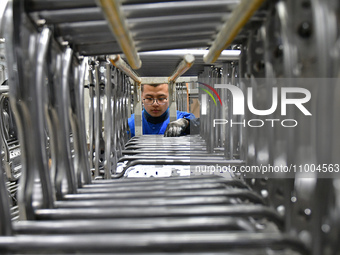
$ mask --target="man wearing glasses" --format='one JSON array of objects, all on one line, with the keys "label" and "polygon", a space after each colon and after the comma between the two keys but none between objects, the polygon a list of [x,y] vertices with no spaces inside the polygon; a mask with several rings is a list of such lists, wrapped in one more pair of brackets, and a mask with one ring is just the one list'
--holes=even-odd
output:
[{"label": "man wearing glasses", "polygon": [[[146,84],[142,85],[142,96],[144,108],[142,112],[143,134],[164,134],[164,136],[179,136],[183,135],[190,134],[190,121],[196,118],[193,114],[185,112],[177,111],[177,120],[170,123],[169,119],[169,99],[168,84],[164,83],[165,84]],[[135,136],[134,114],[133,113],[128,122],[130,129],[131,133],[131,137]],[[197,121],[192,124],[195,126],[199,126]]]}]

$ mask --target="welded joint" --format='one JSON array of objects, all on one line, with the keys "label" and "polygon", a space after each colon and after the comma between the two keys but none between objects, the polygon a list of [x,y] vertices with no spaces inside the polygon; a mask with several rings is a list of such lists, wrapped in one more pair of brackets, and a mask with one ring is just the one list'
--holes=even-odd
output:
[{"label": "welded joint", "polygon": [[183,59],[176,68],[173,74],[168,78],[168,82],[171,83],[175,83],[176,80],[188,70],[190,69],[193,64],[195,60],[195,58],[192,54],[188,54],[184,56]]},{"label": "welded joint", "polygon": [[108,57],[108,60],[116,67],[122,71],[128,76],[134,80],[137,84],[141,84],[142,80],[132,69],[120,56],[121,55],[112,55]]}]

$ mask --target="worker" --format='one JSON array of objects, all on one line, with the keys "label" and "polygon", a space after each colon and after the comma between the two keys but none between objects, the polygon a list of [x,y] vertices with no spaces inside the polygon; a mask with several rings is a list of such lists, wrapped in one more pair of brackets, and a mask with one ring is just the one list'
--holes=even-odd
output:
[{"label": "worker", "polygon": [[[143,84],[141,88],[142,92],[142,99],[144,107],[142,114],[143,135],[152,134],[163,134],[167,137],[178,136],[190,134],[190,126],[195,129],[195,133],[198,133],[199,120],[195,118],[193,114],[181,111],[177,111],[177,120],[170,123],[169,110],[169,97],[168,84],[164,83],[160,84]],[[131,132],[131,137],[135,136],[134,114],[128,120],[129,127]]]}]

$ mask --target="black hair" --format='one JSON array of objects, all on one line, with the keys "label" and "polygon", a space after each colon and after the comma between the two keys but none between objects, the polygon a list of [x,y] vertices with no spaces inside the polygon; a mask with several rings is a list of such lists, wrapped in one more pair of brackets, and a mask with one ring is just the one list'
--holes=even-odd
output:
[{"label": "black hair", "polygon": [[143,94],[143,89],[144,85],[147,85],[155,87],[165,84],[167,83],[159,83],[157,84],[142,84],[141,87],[141,91]]}]

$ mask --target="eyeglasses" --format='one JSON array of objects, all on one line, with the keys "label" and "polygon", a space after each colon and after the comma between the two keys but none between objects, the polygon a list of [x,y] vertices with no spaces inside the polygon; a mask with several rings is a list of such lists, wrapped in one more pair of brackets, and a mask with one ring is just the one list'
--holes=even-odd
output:
[{"label": "eyeglasses", "polygon": [[161,98],[157,99],[153,98],[146,98],[144,99],[143,100],[144,104],[147,105],[151,105],[156,101],[159,105],[163,105],[166,104],[167,98]]}]

